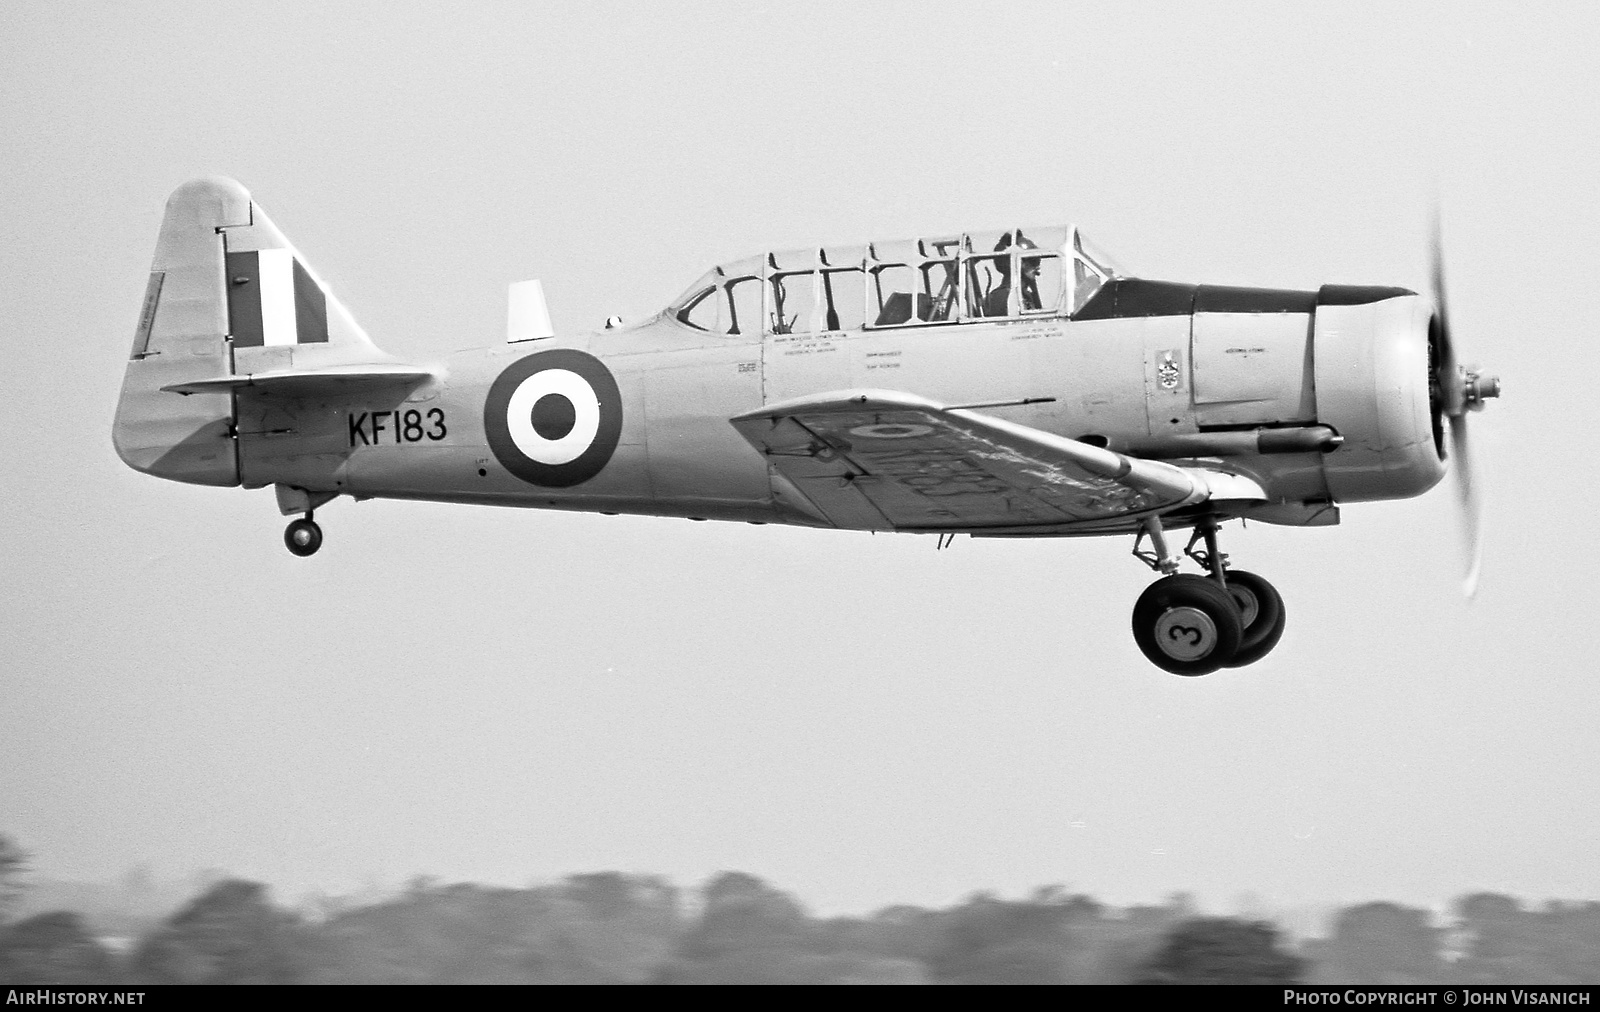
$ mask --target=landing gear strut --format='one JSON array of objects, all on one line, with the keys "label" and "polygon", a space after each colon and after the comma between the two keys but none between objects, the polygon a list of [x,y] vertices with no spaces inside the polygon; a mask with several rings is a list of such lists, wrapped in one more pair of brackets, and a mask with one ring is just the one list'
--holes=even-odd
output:
[{"label": "landing gear strut", "polygon": [[[1134,638],[1145,656],[1164,670],[1184,676],[1204,675],[1225,666],[1240,667],[1261,659],[1276,646],[1284,630],[1285,614],[1282,598],[1269,582],[1252,573],[1227,570],[1227,556],[1218,550],[1216,518],[1201,518],[1184,553],[1208,573],[1204,576],[1178,573],[1180,560],[1170,553],[1158,517],[1146,520],[1135,543],[1134,556],[1164,575],[1141,594],[1134,608],[1132,622]],[[1141,552],[1141,545],[1147,536],[1153,549]]]},{"label": "landing gear strut", "polygon": [[284,531],[284,541],[288,550],[296,556],[307,557],[317,552],[323,542],[323,535],[320,526],[314,522],[312,511],[307,511],[304,516],[289,523]]}]

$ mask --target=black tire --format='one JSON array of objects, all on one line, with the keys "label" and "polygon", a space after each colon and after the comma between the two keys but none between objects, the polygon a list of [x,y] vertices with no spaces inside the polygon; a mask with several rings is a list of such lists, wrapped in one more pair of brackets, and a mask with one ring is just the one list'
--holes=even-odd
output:
[{"label": "black tire", "polygon": [[1166,577],[1154,583],[1141,594],[1133,610],[1132,626],[1134,637],[1141,650],[1150,661],[1168,672],[1185,676],[1205,675],[1232,661],[1242,637],[1242,622],[1238,606],[1230,595],[1213,580],[1200,576],[1181,574]]},{"label": "black tire", "polygon": [[284,542],[289,551],[297,556],[307,557],[316,553],[322,544],[323,534],[318,524],[311,520],[302,518],[291,522],[286,528],[284,534]]},{"label": "black tire", "polygon": [[1256,662],[1266,656],[1278,643],[1283,633],[1286,621],[1286,610],[1280,595],[1268,581],[1253,573],[1229,570],[1226,575],[1229,592],[1239,606],[1245,620],[1243,634],[1239,647],[1234,656],[1225,666],[1240,667]]}]

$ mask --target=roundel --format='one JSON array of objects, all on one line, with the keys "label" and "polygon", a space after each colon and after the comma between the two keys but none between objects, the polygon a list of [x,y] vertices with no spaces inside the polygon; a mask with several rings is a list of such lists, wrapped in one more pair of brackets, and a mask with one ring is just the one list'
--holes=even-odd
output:
[{"label": "roundel", "polygon": [[928,435],[935,430],[930,426],[919,424],[887,423],[878,423],[856,426],[850,429],[850,434],[865,438],[890,439],[916,438]]},{"label": "roundel", "polygon": [[561,349],[536,353],[520,359],[504,370],[491,386],[484,406],[484,423],[488,444],[500,464],[526,482],[546,487],[568,487],[591,479],[605,467],[619,441],[623,420],[620,394],[614,378],[599,359],[581,351]]}]

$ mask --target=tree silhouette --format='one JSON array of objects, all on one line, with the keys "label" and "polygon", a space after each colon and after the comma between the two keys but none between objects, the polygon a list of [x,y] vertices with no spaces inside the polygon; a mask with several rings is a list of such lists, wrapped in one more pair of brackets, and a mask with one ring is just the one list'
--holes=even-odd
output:
[{"label": "tree silhouette", "polygon": [[23,889],[21,878],[28,868],[28,855],[12,840],[4,834],[0,834],[0,923],[4,922],[12,905],[22,893]]},{"label": "tree silhouette", "polygon": [[1276,930],[1269,923],[1228,918],[1195,918],[1179,924],[1170,934],[1161,948],[1136,977],[1134,983],[1157,984],[1278,984],[1298,982],[1304,969],[1304,961],[1278,947]]},{"label": "tree silhouette", "polygon": [[1100,919],[1101,906],[1084,896],[1064,897],[1057,890],[1043,889],[1027,901],[1007,901],[981,894],[945,915],[940,945],[929,962],[937,980],[951,983],[1073,983],[1089,979],[1083,956],[1089,947],[1087,939]]},{"label": "tree silhouette", "polygon": [[1501,894],[1479,893],[1461,898],[1457,904],[1461,931],[1466,941],[1465,952],[1455,967],[1460,983],[1495,984],[1590,982],[1594,977],[1595,918],[1581,909],[1554,907],[1541,914],[1524,910],[1516,899]]},{"label": "tree silhouette", "polygon": [[265,885],[231,878],[213,885],[143,941],[133,959],[135,974],[149,983],[199,983],[222,984],[267,983],[281,984],[301,982],[312,965],[312,938],[295,916],[268,903]]},{"label": "tree silhouette", "polygon": [[646,983],[658,977],[673,955],[677,924],[675,892],[657,878],[606,873],[574,876],[561,885],[524,890],[418,883],[402,898],[345,912],[322,925],[322,964],[311,980],[321,983]]},{"label": "tree silhouette", "polygon": [[1359,984],[1397,985],[1441,983],[1449,972],[1440,954],[1441,932],[1429,925],[1429,912],[1386,902],[1376,902],[1346,908],[1337,916],[1332,937],[1318,950],[1325,962],[1317,970],[1318,978],[1330,982]]},{"label": "tree silhouette", "polygon": [[117,978],[115,962],[110,952],[90,936],[78,914],[65,911],[55,911],[36,915],[0,929],[0,979],[9,983],[34,985],[51,984],[85,985],[115,983]]},{"label": "tree silhouette", "polygon": [[713,877],[702,889],[704,907],[700,917],[683,938],[678,957],[666,975],[674,983],[817,983],[829,980],[832,967],[817,947],[809,916],[791,896],[767,885],[759,877],[739,872],[724,872]]},{"label": "tree silhouette", "polygon": [[1592,983],[1596,976],[1596,967],[1600,967],[1600,902],[1562,903],[1552,902],[1536,917],[1540,924],[1539,939],[1544,977],[1541,982],[1555,984]]}]

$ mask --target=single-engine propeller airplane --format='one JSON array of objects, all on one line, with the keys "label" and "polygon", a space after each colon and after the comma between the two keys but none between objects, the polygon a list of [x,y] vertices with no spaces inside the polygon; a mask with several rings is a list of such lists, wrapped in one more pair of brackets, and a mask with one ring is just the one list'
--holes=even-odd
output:
[{"label": "single-engine propeller airplane", "polygon": [[[382,353],[240,184],[218,177],[187,182],[169,198],[114,422],[114,447],[129,467],[176,482],[275,489],[290,552],[309,557],[324,540],[312,511],[347,495],[978,537],[1132,536],[1135,555],[1160,575],[1133,607],[1133,634],[1144,655],[1166,671],[1189,676],[1257,662],[1276,646],[1286,624],[1282,598],[1264,578],[1229,566],[1218,546],[1218,526],[1237,517],[1290,526],[1337,525],[1340,504],[1417,496],[1438,483],[1452,458],[1467,519],[1469,588],[1477,574],[1476,499],[1467,473],[1466,415],[1500,393],[1498,378],[1458,364],[1448,326],[1436,226],[1432,299],[1402,288],[1334,285],[1303,291],[1170,283],[1122,276],[1069,227],[1027,227],[763,254],[712,268],[667,308],[641,323],[555,338],[538,281],[512,285],[506,342],[415,365]],[[1200,575],[1183,573],[1167,532],[1187,528]]]}]

